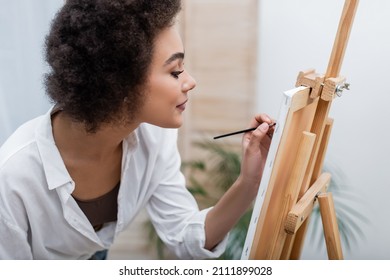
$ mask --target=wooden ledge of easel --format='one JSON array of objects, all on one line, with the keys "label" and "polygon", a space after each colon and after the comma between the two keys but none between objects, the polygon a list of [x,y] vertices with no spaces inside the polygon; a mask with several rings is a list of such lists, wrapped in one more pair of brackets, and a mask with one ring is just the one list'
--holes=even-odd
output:
[{"label": "wooden ledge of easel", "polygon": [[313,99],[321,96],[322,100],[329,101],[333,100],[336,96],[337,91],[341,86],[345,84],[346,78],[342,76],[331,78],[325,79],[325,75],[320,74],[316,73],[314,69],[307,69],[309,70],[300,71],[297,78],[296,86],[306,86],[311,88],[310,97]]},{"label": "wooden ledge of easel", "polygon": [[316,201],[316,196],[320,193],[325,192],[330,182],[331,176],[329,173],[323,173],[306,192],[298,202],[293,206],[291,210],[288,214],[285,223],[285,229],[286,233],[291,234],[295,234],[306,219],[311,213],[313,208]]}]

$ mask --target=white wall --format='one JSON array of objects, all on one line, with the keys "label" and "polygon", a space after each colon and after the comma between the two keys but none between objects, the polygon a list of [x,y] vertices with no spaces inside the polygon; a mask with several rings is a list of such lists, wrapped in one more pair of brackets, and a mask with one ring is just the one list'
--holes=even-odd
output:
[{"label": "white wall", "polygon": [[0,0],[0,145],[4,142],[7,137],[22,123],[46,111],[50,105],[44,93],[44,88],[42,82],[43,74],[47,69],[43,59],[43,48],[44,38],[49,29],[49,24],[55,13],[63,3],[63,0]]},{"label": "white wall", "polygon": [[[343,173],[344,177],[342,184],[346,191],[345,196],[352,199],[351,207],[368,218],[370,223],[357,223],[365,236],[353,244],[353,250],[344,250],[345,259],[390,259],[390,220],[388,216],[390,209],[390,150],[389,146],[390,140],[389,126],[390,114],[390,89],[388,84],[390,60],[390,0],[361,0],[357,12],[341,72],[351,85],[351,90],[333,102],[330,115],[335,121],[325,163]],[[258,83],[258,108],[260,112],[267,112],[277,118],[282,92],[293,87],[299,71],[314,67],[319,73],[325,73],[344,2],[343,0],[260,0],[259,11],[259,60]],[[302,259],[316,259],[327,258],[325,249],[320,249],[306,241]]]}]

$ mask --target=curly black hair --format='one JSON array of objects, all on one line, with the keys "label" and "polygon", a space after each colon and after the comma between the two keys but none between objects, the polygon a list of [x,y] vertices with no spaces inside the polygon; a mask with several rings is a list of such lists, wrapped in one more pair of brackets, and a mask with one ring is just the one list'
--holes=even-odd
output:
[{"label": "curly black hair", "polygon": [[176,16],[181,8],[181,0],[67,0],[52,21],[51,28],[45,42],[46,58],[51,70],[45,77],[46,92],[52,101],[74,120],[85,124],[86,130],[92,133],[96,132],[103,123],[115,123],[120,119],[118,113],[126,106],[131,118],[135,116],[144,99],[143,89],[145,85],[154,49],[154,39],[161,30],[172,25]]}]

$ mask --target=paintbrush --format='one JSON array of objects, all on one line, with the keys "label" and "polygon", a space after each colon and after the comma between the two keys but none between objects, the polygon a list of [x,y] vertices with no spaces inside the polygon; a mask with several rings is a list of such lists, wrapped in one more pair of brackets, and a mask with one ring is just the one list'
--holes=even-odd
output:
[{"label": "paintbrush", "polygon": [[[254,130],[258,128],[256,127],[252,127],[254,128],[250,128],[238,131],[225,134],[217,136],[216,136],[212,139],[217,139],[229,136],[238,134],[243,133],[249,132]],[[276,125],[276,123],[273,123],[269,125],[270,128]]]}]

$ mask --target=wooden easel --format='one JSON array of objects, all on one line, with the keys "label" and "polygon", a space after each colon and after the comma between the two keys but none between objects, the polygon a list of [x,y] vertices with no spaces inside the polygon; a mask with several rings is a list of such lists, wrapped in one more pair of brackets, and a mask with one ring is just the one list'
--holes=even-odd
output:
[{"label": "wooden easel", "polygon": [[261,213],[251,221],[256,224],[253,238],[248,244],[243,255],[250,259],[299,259],[309,218],[315,202],[319,201],[328,255],[329,259],[343,259],[343,256],[332,195],[326,191],[330,181],[331,175],[327,173],[322,173],[322,168],[333,122],[328,116],[332,101],[336,95],[340,95],[343,89],[349,89],[344,77],[339,76],[341,66],[358,4],[358,0],[346,0],[344,6],[328,67],[325,75],[317,74],[314,70],[300,71],[296,84],[296,88],[287,93],[286,101],[291,102],[275,157],[267,161],[272,168],[266,190],[259,194],[257,200],[262,199]]}]

